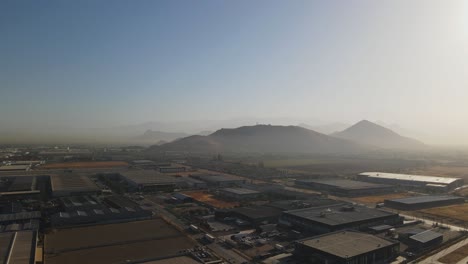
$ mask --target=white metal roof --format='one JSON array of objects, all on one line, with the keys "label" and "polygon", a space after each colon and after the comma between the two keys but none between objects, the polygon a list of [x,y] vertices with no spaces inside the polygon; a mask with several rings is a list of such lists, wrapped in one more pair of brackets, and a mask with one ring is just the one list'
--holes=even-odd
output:
[{"label": "white metal roof", "polygon": [[404,180],[407,181],[424,182],[436,184],[450,184],[458,180],[460,180],[460,178],[443,177],[433,176],[418,175],[404,174],[386,173],[382,172],[366,172],[358,174],[365,176],[375,178]]}]

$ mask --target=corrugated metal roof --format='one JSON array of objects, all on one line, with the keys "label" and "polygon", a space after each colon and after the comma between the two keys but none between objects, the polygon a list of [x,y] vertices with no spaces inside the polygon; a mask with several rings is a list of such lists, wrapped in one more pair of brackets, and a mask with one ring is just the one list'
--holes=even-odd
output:
[{"label": "corrugated metal roof", "polygon": [[423,243],[426,243],[444,236],[440,233],[429,230],[426,231],[422,232],[417,234],[410,237],[410,239]]}]

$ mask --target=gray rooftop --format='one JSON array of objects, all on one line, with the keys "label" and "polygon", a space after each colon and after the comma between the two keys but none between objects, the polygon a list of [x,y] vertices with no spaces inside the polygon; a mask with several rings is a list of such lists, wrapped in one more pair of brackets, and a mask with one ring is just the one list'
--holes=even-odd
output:
[{"label": "gray rooftop", "polygon": [[194,177],[207,182],[214,182],[233,181],[242,181],[245,179],[235,176],[229,175],[225,175],[219,174],[221,175],[193,175],[193,177]]},{"label": "gray rooftop", "polygon": [[341,232],[330,233],[325,235],[313,237],[308,239],[302,240],[298,242],[306,246],[342,258],[349,258],[370,252],[382,247],[389,246],[398,243],[368,234],[352,231],[339,231]]},{"label": "gray rooftop", "polygon": [[297,182],[310,183],[316,183],[320,184],[327,185],[343,189],[351,189],[349,190],[358,189],[379,188],[387,188],[392,186],[390,185],[380,184],[358,181],[342,179],[309,179],[305,180],[297,180]]},{"label": "gray rooftop", "polygon": [[462,199],[464,198],[453,196],[438,196],[427,195],[423,196],[419,196],[403,198],[393,199],[387,200],[389,201],[402,203],[407,204],[412,204],[427,203],[440,201],[457,200]]},{"label": "gray rooftop", "polygon": [[260,192],[254,190],[243,188],[225,188],[221,191],[237,194],[239,195],[250,194],[259,194]]},{"label": "gray rooftop", "polygon": [[60,191],[72,191],[76,192],[89,191],[98,191],[100,190],[94,182],[88,177],[84,175],[72,174],[64,174],[60,175],[51,175],[51,184],[53,192]]},{"label": "gray rooftop", "polygon": [[376,209],[369,208],[364,206],[353,206],[345,204],[339,204],[326,207],[318,207],[301,209],[283,212],[286,214],[292,215],[310,220],[316,222],[331,226],[336,226],[340,225],[359,221],[363,221],[367,220],[395,215],[397,214],[384,211]]},{"label": "gray rooftop", "polygon": [[129,170],[131,171],[120,172],[120,176],[121,175],[128,180],[129,180],[137,184],[145,185],[158,184],[174,184],[182,181],[182,179],[162,174],[154,170]]},{"label": "gray rooftop", "polygon": [[382,172],[366,172],[358,174],[360,175],[375,178],[390,179],[394,179],[407,181],[424,182],[436,184],[450,184],[458,180],[462,180],[459,178],[442,177],[434,176],[417,175],[405,174],[386,173]]},{"label": "gray rooftop", "polygon": [[410,237],[410,239],[423,243],[425,243],[433,240],[443,236],[441,233],[436,232],[429,230],[422,232],[417,234]]}]

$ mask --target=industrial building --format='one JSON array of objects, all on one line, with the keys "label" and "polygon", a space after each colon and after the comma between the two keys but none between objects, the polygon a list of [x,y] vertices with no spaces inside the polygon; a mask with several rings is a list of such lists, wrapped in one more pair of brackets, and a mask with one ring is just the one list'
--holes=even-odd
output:
[{"label": "industrial building", "polygon": [[443,241],[443,234],[429,230],[426,230],[426,231],[410,236],[408,241],[407,241],[409,246],[415,251],[421,251],[432,248],[442,243]]},{"label": "industrial building", "polygon": [[457,204],[461,204],[465,202],[464,198],[460,197],[452,196],[436,196],[429,195],[425,196],[421,196],[393,199],[385,200],[383,204],[387,207],[399,210],[403,210],[407,211],[412,210],[417,210],[435,207],[445,206]]},{"label": "industrial building", "polygon": [[40,191],[37,187],[37,177],[33,176],[14,176],[10,177],[0,177],[0,200],[13,200],[23,198],[21,199],[32,198],[40,198]]},{"label": "industrial building", "polygon": [[239,186],[246,183],[246,180],[242,178],[234,176],[228,175],[223,175],[219,174],[221,175],[190,175],[190,177],[207,182],[208,186],[215,187],[226,187]]},{"label": "industrial building", "polygon": [[19,231],[21,232],[16,232],[0,233],[0,264],[35,264],[35,257],[36,243],[37,237],[36,232],[32,231]]},{"label": "industrial building", "polygon": [[236,200],[240,200],[253,199],[258,197],[262,194],[261,193],[257,191],[244,188],[224,188],[219,191],[219,195],[228,199]]},{"label": "industrial building", "polygon": [[152,170],[129,170],[131,171],[120,172],[121,177],[132,187],[137,190],[142,191],[173,191],[177,187],[181,187],[185,185],[183,181],[180,177],[176,177],[164,175],[156,171]]},{"label": "industrial building", "polygon": [[41,217],[41,213],[38,211],[33,211],[31,212],[20,212],[14,213],[0,214],[0,232],[6,232],[26,230],[39,230],[39,221]]},{"label": "industrial building", "polygon": [[370,227],[384,224],[395,225],[402,223],[402,220],[398,214],[393,213],[361,206],[356,206],[348,204],[340,204],[336,205],[301,209],[283,212],[283,213],[280,219],[280,224],[292,228],[317,234],[321,234],[345,229],[366,230]]},{"label": "industrial building", "polygon": [[282,213],[280,209],[275,208],[266,206],[253,206],[249,207],[242,207],[230,209],[220,209],[215,212],[215,218],[222,220],[226,218],[233,218],[240,219],[247,222],[252,225],[257,226],[261,224],[270,223],[277,223]]},{"label": "industrial building", "polygon": [[296,180],[295,183],[296,185],[313,189],[318,191],[323,192],[329,193],[334,195],[350,197],[359,196],[371,195],[376,194],[388,193],[393,191],[393,186],[389,185],[380,184],[357,181],[342,179],[304,179],[300,180]]},{"label": "industrial building", "polygon": [[408,187],[427,188],[432,190],[436,189],[440,189],[441,191],[454,189],[463,185],[463,179],[459,178],[442,177],[432,176],[415,175],[405,174],[401,174],[378,172],[364,172],[357,175],[357,179],[359,180],[371,182],[395,185],[404,187]]},{"label": "industrial building", "polygon": [[389,263],[396,258],[399,252],[399,242],[394,241],[359,232],[351,231],[341,231],[304,239],[296,242],[294,254],[295,258],[302,260],[298,263],[316,263],[339,264],[350,264]]},{"label": "industrial building", "polygon": [[50,178],[51,182],[52,194],[55,197],[81,195],[99,194],[102,190],[87,176],[78,174],[68,173],[57,175],[51,175]]},{"label": "industrial building", "polygon": [[52,215],[51,218],[51,223],[53,227],[100,223],[104,222],[108,223],[115,222],[139,220],[148,219],[152,217],[152,212],[147,210],[142,209],[139,205],[125,197],[121,196],[108,196],[99,199],[87,196],[80,197],[62,198],[61,201],[65,203],[62,208],[62,211]]},{"label": "industrial building", "polygon": [[30,170],[31,166],[32,165],[7,165],[5,166],[0,166],[0,171],[26,171]]},{"label": "industrial building", "polygon": [[159,167],[159,172],[162,173],[177,173],[184,172],[186,171],[186,167],[180,166],[165,166],[163,167]]}]

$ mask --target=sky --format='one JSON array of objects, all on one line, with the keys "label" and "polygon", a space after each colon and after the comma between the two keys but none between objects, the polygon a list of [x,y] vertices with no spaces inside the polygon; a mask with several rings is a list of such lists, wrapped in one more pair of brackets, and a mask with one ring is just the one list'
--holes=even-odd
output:
[{"label": "sky", "polygon": [[73,128],[117,127],[154,121],[168,122],[179,121],[226,120],[244,118],[261,120],[281,117],[313,123],[341,122],[353,123],[362,119],[377,120],[403,127],[434,143],[468,144],[468,27],[468,2],[461,0],[441,1],[437,0],[389,1],[358,0],[354,1],[250,0],[228,1],[211,0],[191,1],[174,0],[168,1],[71,0],[43,1],[3,0],[0,4],[0,131],[68,131]]}]

